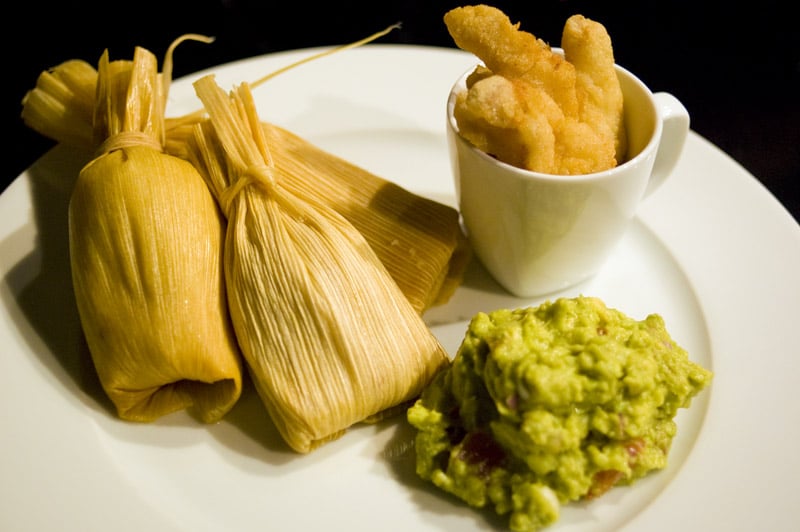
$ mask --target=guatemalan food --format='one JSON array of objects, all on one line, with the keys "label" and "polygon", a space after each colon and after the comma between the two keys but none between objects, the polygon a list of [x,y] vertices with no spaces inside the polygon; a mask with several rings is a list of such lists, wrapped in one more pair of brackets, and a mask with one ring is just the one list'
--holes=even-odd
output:
[{"label": "guatemalan food", "polygon": [[[557,521],[561,504],[596,497],[616,485],[627,484],[665,466],[676,430],[675,414],[711,383],[712,373],[695,363],[670,336],[658,314],[637,321],[593,298],[560,299],[537,307],[476,314],[452,363],[421,318],[422,311],[447,299],[460,282],[467,255],[455,211],[405,191],[319,149],[290,132],[258,118],[247,83],[226,94],[207,76],[194,84],[207,113],[171,123],[163,117],[170,72],[158,74],[153,54],[137,47],[132,61],[109,61],[105,53],[96,68],[76,59],[44,72],[23,103],[23,117],[31,127],[48,137],[95,153],[77,179],[70,206],[69,235],[73,282],[82,325],[101,383],[123,420],[150,421],[175,410],[192,407],[206,423],[220,419],[238,400],[246,367],[281,435],[292,449],[305,453],[343,433],[350,425],[407,409],[407,419],[416,429],[416,470],[421,477],[471,505],[507,515],[512,530],[533,530]],[[555,137],[573,135],[605,149],[588,156],[542,156],[568,164],[571,171],[585,171],[589,163],[618,161],[625,144],[613,83],[608,84],[609,44],[598,26],[582,18],[571,18],[563,34],[567,63],[509,24],[495,9],[481,7],[452,11],[445,20],[460,46],[477,52],[486,62],[471,79],[475,91],[465,97],[462,117],[479,120],[485,96],[529,91],[532,81],[506,62],[520,41],[545,60],[538,99],[557,105],[547,123]],[[511,48],[497,51],[476,28],[476,19],[494,27]],[[599,42],[600,58],[581,63],[586,44]],[[526,143],[521,158],[540,159]],[[609,98],[591,99],[592,85]]]}]

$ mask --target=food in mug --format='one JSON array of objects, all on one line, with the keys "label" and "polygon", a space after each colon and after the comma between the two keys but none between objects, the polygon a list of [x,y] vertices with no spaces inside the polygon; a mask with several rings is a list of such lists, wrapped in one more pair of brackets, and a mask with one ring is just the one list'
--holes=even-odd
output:
[{"label": "food in mug", "polygon": [[482,62],[467,79],[467,90],[457,95],[454,112],[460,135],[483,151],[509,164],[537,172],[564,175],[584,174],[606,170],[623,161],[626,148],[626,136],[623,119],[623,97],[616,74],[612,42],[604,26],[581,15],[574,15],[567,20],[562,35],[563,56],[532,34],[521,30],[499,9],[485,5],[457,7],[445,13],[444,22],[457,47],[476,55]]},{"label": "food in mug", "polygon": [[224,246],[224,271],[231,317],[243,355],[256,389],[280,434],[294,451],[306,453],[342,435],[349,427],[359,422],[376,420],[389,413],[400,413],[450,361],[447,353],[402,292],[360,232],[338,212],[324,204],[301,197],[282,184],[286,176],[275,165],[271,155],[271,143],[258,116],[249,86],[245,82],[227,94],[217,85],[213,75],[207,75],[194,82],[195,90],[210,118],[195,125],[189,148],[190,159],[213,193],[228,223]]},{"label": "food in mug", "polygon": [[713,373],[690,360],[687,352],[671,338],[660,315],[652,314],[639,322],[591,297],[550,300],[537,307],[481,313],[474,316],[451,367],[440,373],[406,415],[417,431],[415,445],[417,474],[474,507],[494,509],[498,514],[507,515],[512,531],[533,531],[557,521],[561,504],[598,497],[616,485],[630,484],[650,472],[664,468],[677,427],[674,418],[679,408],[688,408],[693,398],[711,383]]}]

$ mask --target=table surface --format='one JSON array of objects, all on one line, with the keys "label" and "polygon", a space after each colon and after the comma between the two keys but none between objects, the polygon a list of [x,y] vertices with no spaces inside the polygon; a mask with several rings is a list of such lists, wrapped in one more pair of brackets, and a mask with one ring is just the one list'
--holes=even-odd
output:
[{"label": "table surface", "polygon": [[[800,35],[786,6],[768,1],[753,4],[682,2],[668,3],[661,10],[644,1],[621,9],[618,3],[598,1],[542,0],[535,2],[493,2],[523,28],[557,47],[565,19],[577,12],[604,24],[612,38],[617,62],[637,74],[654,91],[668,91],[680,99],[691,113],[692,129],[725,151],[764,184],[798,221],[800,216]],[[11,64],[2,124],[11,148],[4,151],[10,161],[0,173],[1,191],[53,145],[23,125],[19,116],[23,94],[34,86],[38,73],[65,60],[79,58],[95,64],[105,48],[113,58],[131,58],[134,45],[143,46],[161,57],[172,40],[185,32],[215,36],[215,43],[175,55],[175,77],[238,59],[291,49],[342,44],[357,40],[399,21],[403,26],[378,41],[384,43],[455,47],[441,19],[446,10],[466,3],[418,0],[382,3],[345,1],[309,7],[300,2],[273,3],[254,0],[185,1],[157,2],[141,0],[131,4],[137,7],[111,15],[105,2],[53,2],[47,1],[16,5],[21,12],[12,19],[25,25],[24,33],[4,31],[3,39]]]}]

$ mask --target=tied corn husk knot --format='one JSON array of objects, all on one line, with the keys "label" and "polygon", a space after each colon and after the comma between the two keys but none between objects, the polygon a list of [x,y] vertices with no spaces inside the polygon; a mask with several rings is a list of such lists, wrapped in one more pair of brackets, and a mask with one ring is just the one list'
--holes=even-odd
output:
[{"label": "tied corn husk knot", "polygon": [[145,133],[133,131],[122,132],[108,138],[102,142],[96,152],[96,158],[116,150],[128,148],[136,146],[145,146],[160,152],[164,151],[161,143],[150,135]]},{"label": "tied corn husk knot", "polygon": [[[462,282],[465,269],[471,258],[471,250],[459,222],[459,213],[455,208],[415,193],[319,147],[286,129],[268,121],[262,121],[261,125],[270,147],[270,157],[275,168],[283,175],[282,186],[307,200],[324,204],[340,213],[362,234],[415,309],[421,314],[430,308],[447,302]],[[190,160],[187,148],[195,125],[206,119],[203,113],[193,113],[170,121],[166,151]]]},{"label": "tied corn husk knot", "polygon": [[231,204],[236,196],[247,186],[260,186],[267,194],[274,188],[276,181],[274,174],[275,168],[264,164],[256,164],[247,167],[236,181],[227,188],[220,192],[219,203],[226,218],[230,216]]},{"label": "tied corn husk knot", "polygon": [[284,186],[287,176],[276,167],[270,144],[256,112],[249,86],[244,84],[227,94],[209,74],[193,84],[210,118],[194,126],[188,148],[190,159],[206,180],[217,199],[226,198],[227,227],[224,268],[230,312],[239,343],[257,391],[284,440],[297,452],[305,453],[337,437],[358,421],[373,420],[416,397],[438,371],[449,362],[447,354],[395,283],[360,232],[351,223],[327,205],[299,195]]}]

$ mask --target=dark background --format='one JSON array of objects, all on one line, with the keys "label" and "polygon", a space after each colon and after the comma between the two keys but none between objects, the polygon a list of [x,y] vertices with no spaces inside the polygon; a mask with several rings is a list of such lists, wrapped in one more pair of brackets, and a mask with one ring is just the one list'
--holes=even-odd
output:
[{"label": "dark background", "polygon": [[[682,101],[692,116],[692,129],[720,147],[754,175],[800,220],[800,33],[787,4],[775,2],[672,2],[534,1],[491,1],[525,29],[557,47],[567,17],[577,12],[604,24],[612,38],[617,62],[637,74],[654,91],[670,91]],[[5,159],[0,177],[1,191],[53,144],[25,127],[19,118],[22,95],[34,86],[38,73],[67,59],[80,58],[95,64],[105,48],[113,59],[131,58],[134,45],[144,46],[160,58],[173,39],[187,32],[215,36],[214,44],[183,44],[175,54],[175,77],[237,59],[290,49],[343,44],[357,40],[398,21],[403,25],[378,42],[454,47],[441,18],[448,9],[470,2],[402,1],[372,2],[341,1],[319,5],[291,0],[275,1],[238,0],[150,1],[108,2],[31,2],[15,5],[18,15],[6,15],[2,40],[10,68],[5,68],[7,87],[2,119],[6,142]]]}]

